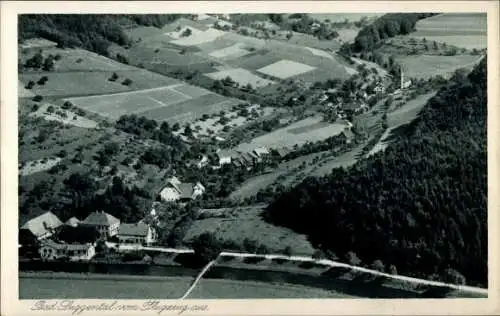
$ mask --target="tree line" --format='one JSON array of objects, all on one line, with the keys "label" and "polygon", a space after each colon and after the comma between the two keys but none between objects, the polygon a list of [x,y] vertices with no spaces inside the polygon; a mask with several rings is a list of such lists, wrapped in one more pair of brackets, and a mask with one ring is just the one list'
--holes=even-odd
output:
[{"label": "tree line", "polygon": [[344,44],[340,50],[348,55],[354,52],[369,51],[375,48],[378,43],[383,39],[393,37],[397,35],[404,35],[414,31],[417,22],[422,19],[435,15],[437,13],[389,13],[382,16],[370,24],[361,29],[355,39],[353,44]]},{"label": "tree line", "polygon": [[18,38],[21,42],[27,39],[38,37],[42,37],[57,43],[59,47],[79,47],[107,56],[108,54],[108,48],[112,43],[122,46],[130,44],[130,40],[123,31],[124,26],[134,25],[140,25],[161,27],[176,20],[182,16],[177,14],[113,15],[107,14],[24,14],[19,16],[18,26],[19,34]]},{"label": "tree line", "polygon": [[347,170],[342,168],[334,169],[330,175],[319,178],[309,177],[296,187],[276,197],[265,213],[266,219],[274,224],[286,226],[300,233],[307,234],[316,247],[333,253],[347,261],[354,253],[360,260],[361,264],[369,265],[376,260],[381,260],[386,266],[394,265],[400,273],[451,282],[485,286],[487,281],[487,208],[486,111],[486,57],[469,75],[459,71],[450,80],[449,84],[438,92],[426,105],[418,118],[409,125],[399,139],[385,150],[357,163]]}]

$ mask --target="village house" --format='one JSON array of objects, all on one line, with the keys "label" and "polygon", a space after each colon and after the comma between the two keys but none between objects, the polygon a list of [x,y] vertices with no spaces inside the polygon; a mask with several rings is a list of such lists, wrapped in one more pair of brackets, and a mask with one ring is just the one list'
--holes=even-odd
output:
[{"label": "village house", "polygon": [[167,182],[166,186],[162,189],[160,193],[160,197],[163,201],[170,202],[179,201],[183,202],[196,199],[202,195],[205,191],[205,187],[199,182],[195,183],[183,183],[178,180],[174,175]]},{"label": "village house", "polygon": [[38,240],[42,240],[49,237],[53,235],[59,227],[63,225],[59,218],[50,211],[29,220],[20,227],[19,232],[25,236],[31,235],[34,239]]},{"label": "village house", "polygon": [[120,227],[117,236],[119,243],[123,244],[149,245],[156,241],[156,234],[154,230],[148,225],[144,223],[123,223]]},{"label": "village house", "polygon": [[205,155],[203,155],[200,160],[197,164],[198,169],[200,169],[206,166],[207,164],[208,166],[209,161],[207,156]]},{"label": "village house", "polygon": [[65,258],[69,259],[71,261],[86,260],[90,260],[95,254],[95,247],[91,244],[69,244],[57,243],[51,240],[45,240],[39,249],[39,253],[41,258],[45,260],[53,260]]},{"label": "village house", "polygon": [[102,237],[107,238],[115,236],[117,234],[120,224],[120,220],[113,216],[109,214],[102,211],[96,211],[98,212],[93,212],[84,220],[79,224],[82,226],[87,226],[94,227],[100,233]]},{"label": "village house", "polygon": [[220,150],[216,153],[217,157],[219,166],[221,166],[227,164],[231,164],[232,160],[235,156],[237,156],[236,152],[235,152],[231,150]]},{"label": "village house", "polygon": [[261,159],[259,160],[263,160],[271,155],[267,148],[264,147],[254,148],[253,152],[257,158]]}]

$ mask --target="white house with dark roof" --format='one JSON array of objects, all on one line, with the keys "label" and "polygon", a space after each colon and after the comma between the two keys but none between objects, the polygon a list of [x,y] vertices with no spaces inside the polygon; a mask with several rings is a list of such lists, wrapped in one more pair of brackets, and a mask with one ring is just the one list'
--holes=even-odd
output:
[{"label": "white house with dark roof", "polygon": [[120,244],[138,244],[136,245],[149,244],[154,243],[156,239],[156,235],[153,229],[148,225],[144,223],[122,223],[118,231],[117,237]]},{"label": "white house with dark roof", "polygon": [[221,166],[225,164],[231,164],[233,158],[237,156],[237,154],[235,151],[231,150],[219,150],[217,153],[217,155],[219,166]]},{"label": "white house with dark roof", "polygon": [[37,240],[41,240],[47,238],[51,236],[55,233],[56,229],[63,225],[59,218],[51,212],[49,211],[29,220],[20,227],[19,231],[24,231],[34,236]]},{"label": "white house with dark roof", "polygon": [[200,182],[194,183],[182,183],[174,176],[168,180],[166,186],[161,190],[160,194],[160,198],[164,201],[168,202],[183,201],[193,200],[201,196],[205,192],[205,188]]},{"label": "white house with dark roof", "polygon": [[79,224],[83,226],[88,226],[95,227],[100,234],[104,237],[111,237],[116,235],[118,231],[120,224],[120,220],[113,216],[109,214],[102,211],[91,212],[91,214]]},{"label": "white house with dark roof", "polygon": [[71,244],[57,243],[51,240],[44,240],[41,245],[39,249],[39,253],[41,258],[47,260],[54,260],[62,258],[67,258],[72,261],[85,260],[90,260],[95,254],[95,247],[91,244]]}]

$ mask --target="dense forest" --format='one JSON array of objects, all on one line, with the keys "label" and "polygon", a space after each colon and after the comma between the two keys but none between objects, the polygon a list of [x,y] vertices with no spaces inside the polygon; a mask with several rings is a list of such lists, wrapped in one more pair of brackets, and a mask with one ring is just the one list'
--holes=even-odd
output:
[{"label": "dense forest", "polygon": [[19,15],[18,28],[20,41],[36,37],[42,37],[55,42],[61,47],[80,47],[106,56],[108,47],[113,43],[120,45],[124,45],[128,44],[129,40],[123,30],[124,27],[136,25],[152,26],[161,27],[177,19],[181,16],[174,14],[140,15],[74,14],[67,15],[49,14],[39,14],[33,15]]},{"label": "dense forest", "polygon": [[341,50],[348,55],[352,52],[356,52],[369,51],[375,48],[375,47],[381,40],[399,35],[404,35],[414,31],[417,22],[421,19],[435,15],[435,13],[389,13],[382,16],[370,24],[361,29],[355,39],[354,44],[344,44]]},{"label": "dense forest", "polygon": [[308,178],[296,187],[279,196],[268,208],[265,217],[271,222],[308,235],[314,245],[347,261],[358,257],[366,266],[379,259],[387,266],[396,266],[399,273],[474,285],[487,285],[487,176],[486,125],[487,100],[486,83],[486,58],[469,74],[459,71],[451,78],[449,84],[438,92],[426,105],[417,119],[407,126],[405,132],[386,150],[356,164],[348,170],[334,169],[330,175],[320,178]]}]

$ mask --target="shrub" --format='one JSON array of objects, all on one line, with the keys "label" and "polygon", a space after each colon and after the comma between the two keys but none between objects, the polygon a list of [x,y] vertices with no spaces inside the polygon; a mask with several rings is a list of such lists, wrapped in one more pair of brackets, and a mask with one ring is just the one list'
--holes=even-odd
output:
[{"label": "shrub", "polygon": [[107,80],[112,81],[113,81],[113,82],[117,80],[118,79],[118,75],[114,72],[110,78]]},{"label": "shrub", "polygon": [[31,108],[31,111],[34,112],[38,110],[39,109],[39,105],[37,104],[33,104]]},{"label": "shrub", "polygon": [[35,86],[35,82],[31,80],[30,80],[26,86],[24,87],[27,89],[31,89]]},{"label": "shrub", "polygon": [[68,109],[72,108],[73,106],[73,104],[69,101],[65,101],[63,105],[62,104],[62,108],[67,110]]},{"label": "shrub", "polygon": [[50,113],[54,113],[55,110],[53,106],[51,104],[49,107],[48,105],[47,112]]},{"label": "shrub", "polygon": [[36,102],[41,102],[43,99],[44,98],[40,95],[35,95],[32,100]]},{"label": "shrub", "polygon": [[291,256],[292,254],[292,248],[289,246],[285,247],[283,250],[283,254],[285,254],[287,256]]},{"label": "shrub", "polygon": [[128,85],[132,84],[132,80],[128,78],[127,78],[122,82],[123,85],[130,86]]}]

